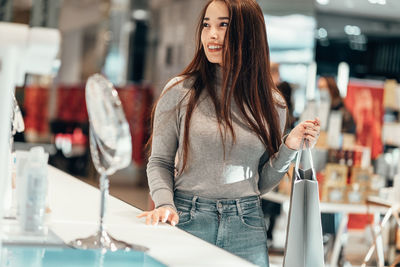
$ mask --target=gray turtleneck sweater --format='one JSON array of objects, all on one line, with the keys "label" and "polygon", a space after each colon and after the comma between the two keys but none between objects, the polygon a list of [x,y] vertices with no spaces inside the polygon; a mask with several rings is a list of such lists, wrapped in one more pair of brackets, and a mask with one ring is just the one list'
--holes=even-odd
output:
[{"label": "gray turtleneck sweater", "polygon": [[[238,108],[232,100],[232,110],[233,126],[236,136],[236,143],[231,145],[231,136],[227,134],[225,149],[225,159],[223,147],[213,104],[207,92],[203,91],[198,104],[193,112],[190,127],[188,164],[183,174],[177,174],[176,169],[180,170],[182,163],[183,135],[184,131],[186,94],[191,87],[189,79],[179,83],[168,90],[165,90],[182,79],[182,77],[176,77],[167,84],[157,105],[154,118],[152,148],[151,154],[147,168],[147,174],[151,195],[156,207],[168,205],[175,208],[173,199],[174,191],[179,190],[190,194],[213,199],[233,199],[266,193],[278,184],[287,171],[290,164],[297,152],[290,149],[283,143],[278,152],[267,161],[268,157],[265,147],[255,133],[245,124]],[[286,121],[286,110],[276,106],[280,119],[280,126],[282,134]],[[217,89],[221,88],[221,80],[218,76]],[[277,100],[283,102],[282,98],[276,93]],[[177,106],[182,99],[184,104]]]}]

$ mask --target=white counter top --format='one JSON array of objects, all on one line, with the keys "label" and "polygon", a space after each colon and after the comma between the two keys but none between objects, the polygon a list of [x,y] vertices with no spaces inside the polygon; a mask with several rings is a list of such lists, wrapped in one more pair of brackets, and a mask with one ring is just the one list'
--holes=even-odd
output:
[{"label": "white counter top", "polygon": [[[114,197],[110,196],[108,200],[108,205],[106,217],[106,225],[110,234],[116,238],[127,242],[142,245],[150,248],[148,254],[166,265],[172,266],[255,266],[240,258],[170,225],[160,223],[157,227],[145,225],[144,220],[136,218],[140,210]],[[92,235],[98,228],[100,204],[100,195],[99,190],[49,165],[49,203],[52,211],[49,220],[49,226],[63,241],[67,243],[75,239]]]}]

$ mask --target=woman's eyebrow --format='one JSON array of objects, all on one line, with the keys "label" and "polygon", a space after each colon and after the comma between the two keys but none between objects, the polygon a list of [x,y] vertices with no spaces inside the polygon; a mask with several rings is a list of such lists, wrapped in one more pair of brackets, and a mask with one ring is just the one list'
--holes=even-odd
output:
[{"label": "woman's eyebrow", "polygon": [[[229,17],[218,17],[219,20],[229,20]],[[209,19],[211,18],[206,17],[202,20],[207,21],[211,20]]]}]

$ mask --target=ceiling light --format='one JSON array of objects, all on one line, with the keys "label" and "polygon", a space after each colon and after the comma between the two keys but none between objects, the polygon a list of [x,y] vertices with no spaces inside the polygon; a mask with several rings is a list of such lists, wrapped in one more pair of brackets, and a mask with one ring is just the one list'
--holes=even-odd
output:
[{"label": "ceiling light", "polygon": [[344,28],[345,33],[349,35],[353,35],[353,27],[350,25],[346,25]]},{"label": "ceiling light", "polygon": [[338,87],[340,92],[341,97],[346,97],[347,93],[347,89],[349,81],[349,77],[350,71],[349,64],[345,62],[341,62],[338,67],[337,84]]},{"label": "ceiling light", "polygon": [[137,9],[132,12],[132,18],[134,18],[136,20],[147,20],[148,18],[148,11],[141,9]]},{"label": "ceiling light", "polygon": [[349,9],[354,9],[355,8],[355,4],[353,0],[347,0],[345,3],[346,8]]},{"label": "ceiling light", "polygon": [[327,38],[328,35],[326,29],[322,28],[318,29],[318,38],[322,39]]},{"label": "ceiling light", "polygon": [[328,5],[330,1],[331,0],[316,0],[317,3],[321,5]]},{"label": "ceiling light", "polygon": [[368,0],[371,4],[375,4],[386,5],[386,0]]},{"label": "ceiling light", "polygon": [[359,35],[361,34],[361,30],[358,26],[346,25],[344,28],[345,33],[349,35]]},{"label": "ceiling light", "polygon": [[360,35],[361,33],[361,31],[359,27],[357,26],[353,26],[353,29],[354,35]]}]

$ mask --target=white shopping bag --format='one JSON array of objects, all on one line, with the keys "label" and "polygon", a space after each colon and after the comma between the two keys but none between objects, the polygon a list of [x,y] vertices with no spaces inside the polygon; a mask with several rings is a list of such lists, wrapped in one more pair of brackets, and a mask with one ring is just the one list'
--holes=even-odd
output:
[{"label": "white shopping bag", "polygon": [[305,171],[299,169],[300,162],[303,146],[303,141],[298,153],[294,172],[293,173],[292,186],[286,241],[283,267],[320,267],[324,266],[324,255],[322,235],[321,217],[319,203],[318,183],[316,179],[312,160],[311,151],[308,147],[308,142],[306,141],[307,150],[309,153],[310,164],[311,168]]}]

